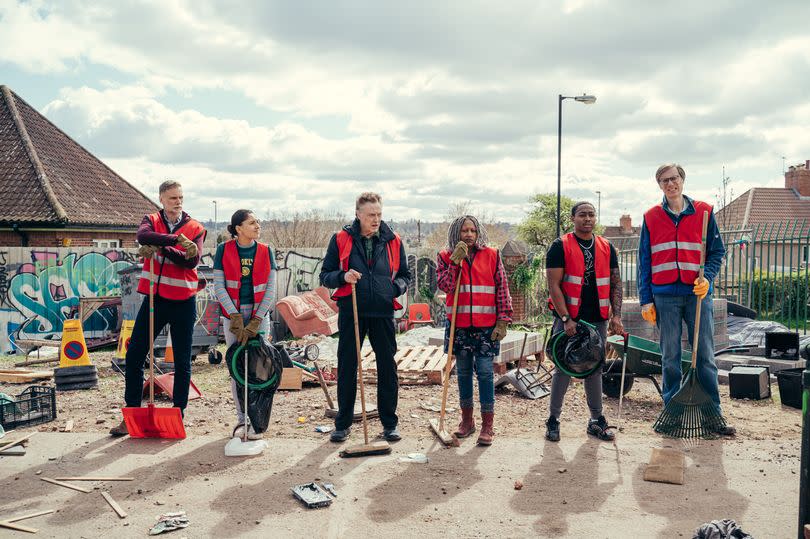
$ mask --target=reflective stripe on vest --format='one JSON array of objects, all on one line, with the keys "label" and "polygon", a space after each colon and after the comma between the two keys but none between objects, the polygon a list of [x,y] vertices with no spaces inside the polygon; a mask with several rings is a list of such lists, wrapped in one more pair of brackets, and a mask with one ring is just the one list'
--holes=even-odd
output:
[{"label": "reflective stripe on vest", "polygon": [[[223,251],[222,262],[225,279],[226,290],[237,309],[240,309],[240,290],[242,283],[240,276],[242,271],[241,260],[239,256],[236,240],[230,240],[225,243]],[[253,289],[253,315],[256,312],[263,300],[272,269],[270,262],[268,245],[257,241],[251,274]]]},{"label": "reflective stripe on vest", "polygon": [[[574,319],[578,317],[580,307],[585,269],[585,261],[583,251],[574,234],[570,233],[562,237],[564,256],[564,274],[562,279],[561,286],[566,302],[566,306],[570,317]],[[595,248],[594,268],[600,317],[605,320],[609,317],[610,269],[610,243],[600,236],[594,236]],[[553,308],[552,302],[549,297],[549,305]]]},{"label": "reflective stripe on vest", "polygon": [[[338,250],[339,262],[339,266],[343,272],[349,271],[349,260],[353,244],[353,239],[351,235],[344,230],[340,230],[336,235],[336,242]],[[391,280],[393,281],[399,271],[400,265],[401,237],[396,233],[394,233],[394,238],[386,243],[386,249],[389,265],[391,272]],[[339,297],[351,296],[351,285],[346,283],[335,290],[330,298],[336,301]],[[394,297],[393,304],[394,311],[402,308],[402,306]]]},{"label": "reflective stripe on vest", "polygon": [[[476,251],[471,267],[467,258],[462,263],[456,326],[461,328],[472,327],[484,328],[494,326],[497,320],[496,288],[495,275],[498,268],[499,255],[496,249],[486,247]],[[453,293],[446,295],[446,312],[452,322]],[[445,264],[449,266],[453,264],[450,258],[451,250],[442,250],[440,255]]]},{"label": "reflective stripe on vest", "polygon": [[663,285],[679,282],[692,285],[699,273],[702,232],[702,215],[704,211],[713,212],[711,205],[700,201],[692,201],[695,212],[681,217],[676,225],[666,210],[659,204],[649,209],[644,215],[644,221],[650,236],[651,268],[652,284]]},{"label": "reflective stripe on vest", "polygon": [[[188,299],[197,293],[199,282],[197,268],[187,268],[176,264],[167,257],[159,255],[153,258],[145,259],[137,290],[141,293],[149,294],[150,268],[155,264],[153,281],[156,285],[155,294],[163,298],[176,301]],[[193,219],[189,220],[173,232],[178,235],[182,234],[193,241],[201,235],[205,235],[205,229],[200,223]],[[162,234],[170,234],[169,230],[159,212],[148,215],[154,232]],[[180,244],[173,246],[180,251],[186,252]]]}]

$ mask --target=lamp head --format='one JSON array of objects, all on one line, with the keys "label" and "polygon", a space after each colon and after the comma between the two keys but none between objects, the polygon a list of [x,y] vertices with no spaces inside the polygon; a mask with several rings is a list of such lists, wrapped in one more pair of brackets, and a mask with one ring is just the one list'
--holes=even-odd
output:
[{"label": "lamp head", "polygon": [[595,103],[597,98],[595,97],[596,96],[583,94],[584,95],[574,97],[575,101],[577,101],[586,104],[593,104]]}]

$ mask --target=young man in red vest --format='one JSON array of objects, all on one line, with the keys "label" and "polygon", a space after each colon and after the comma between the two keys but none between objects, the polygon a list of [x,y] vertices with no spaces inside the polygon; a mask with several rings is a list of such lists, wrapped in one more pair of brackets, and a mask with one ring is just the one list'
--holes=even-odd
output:
[{"label": "young man in red vest", "polygon": [[[725,248],[710,205],[683,195],[685,172],[679,164],[669,163],[658,168],[655,176],[659,187],[664,194],[662,202],[649,209],[644,215],[639,244],[637,281],[643,318],[652,324],[657,324],[660,332],[659,341],[662,353],[663,397],[665,406],[679,389],[681,380],[682,325],[685,321],[690,345],[694,347],[693,338],[697,301],[701,301],[700,335],[697,345],[697,370],[699,383],[708,393],[720,413],[717,369],[714,359],[712,281],[719,271],[725,254]],[[703,279],[699,278],[703,212],[709,213]],[[732,436],[737,432],[732,426],[725,426],[718,434]]]},{"label": "young man in red vest", "polygon": [[[579,202],[572,207],[574,231],[555,240],[547,252],[546,269],[551,302],[555,316],[553,333],[563,330],[571,337],[576,333],[577,321],[584,321],[594,325],[605,343],[608,329],[613,333],[623,333],[621,317],[622,297],[622,286],[616,251],[606,239],[593,233],[597,218],[594,206],[588,202]],[[614,436],[603,414],[602,401],[602,373],[601,368],[583,380],[591,418],[586,428],[587,433],[606,441],[614,440]],[[546,439],[555,442],[560,440],[559,419],[565,394],[571,378],[557,369],[553,375],[550,402],[550,415],[546,423]]]},{"label": "young man in red vest", "polygon": [[[191,372],[191,360],[192,338],[196,317],[196,295],[198,288],[197,266],[201,255],[206,232],[202,225],[183,211],[183,191],[179,182],[169,180],[162,183],[159,188],[159,200],[163,208],[160,212],[144,216],[136,237],[141,246],[138,253],[145,260],[137,291],[145,296],[136,318],[130,343],[126,356],[125,401],[127,407],[139,407],[142,401],[144,364],[149,347],[149,289],[150,267],[154,266],[154,334],[158,333],[169,323],[175,359],[175,370],[173,390],[173,402],[183,413],[187,404]],[[123,421],[109,432],[118,437],[129,433]]]},{"label": "young man in red vest", "polygon": [[378,380],[377,389],[377,404],[384,438],[389,441],[401,440],[396,412],[398,397],[398,381],[394,356],[397,349],[393,310],[400,308],[396,298],[406,292],[410,277],[405,251],[401,240],[382,219],[382,200],[379,194],[367,192],[360,195],[356,202],[356,219],[331,238],[322,266],[319,281],[326,287],[336,289],[333,297],[339,306],[338,381],[338,413],[335,419],[335,429],[329,438],[334,442],[343,442],[348,437],[353,419],[357,387],[357,360],[351,292],[351,283],[356,285],[357,302],[361,345],[367,334],[375,354]]}]

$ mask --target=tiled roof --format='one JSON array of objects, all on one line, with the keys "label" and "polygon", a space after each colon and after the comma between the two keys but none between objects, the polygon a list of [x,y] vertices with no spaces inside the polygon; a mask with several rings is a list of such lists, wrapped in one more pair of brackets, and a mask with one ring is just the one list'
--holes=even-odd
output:
[{"label": "tiled roof", "polygon": [[603,231],[602,236],[609,238],[629,236],[638,236],[640,233],[641,226],[633,226],[629,232],[624,230],[621,226],[617,225],[611,225],[609,226],[605,226]]},{"label": "tiled roof", "polygon": [[83,225],[137,227],[144,215],[155,211],[158,207],[143,194],[72,139],[5,86],[0,86],[0,193],[0,223],[50,223],[68,226]]},{"label": "tiled roof", "polygon": [[718,223],[723,223],[725,214],[725,227],[748,227],[762,224],[795,219],[799,220],[806,219],[810,222],[810,198],[799,196],[793,189],[787,188],[752,188],[733,201],[719,212],[717,217]]}]

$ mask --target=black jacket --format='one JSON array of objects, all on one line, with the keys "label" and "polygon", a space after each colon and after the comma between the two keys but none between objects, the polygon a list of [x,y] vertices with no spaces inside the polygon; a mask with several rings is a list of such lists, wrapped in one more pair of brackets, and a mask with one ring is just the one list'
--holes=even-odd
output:
[{"label": "black jacket", "polygon": [[[400,267],[392,282],[386,244],[394,239],[394,233],[384,221],[380,224],[379,239],[375,241],[371,265],[366,260],[365,250],[360,234],[359,220],[355,219],[351,225],[344,226],[343,230],[349,233],[353,240],[352,250],[349,259],[349,267],[363,274],[356,286],[359,317],[381,318],[393,316],[393,300],[406,291],[411,278],[403,243],[400,248]],[[331,239],[320,271],[320,281],[322,285],[331,289],[335,289],[345,284],[343,271],[340,267],[339,252],[335,233]],[[338,303],[341,312],[351,315],[351,296],[339,298]]]}]

